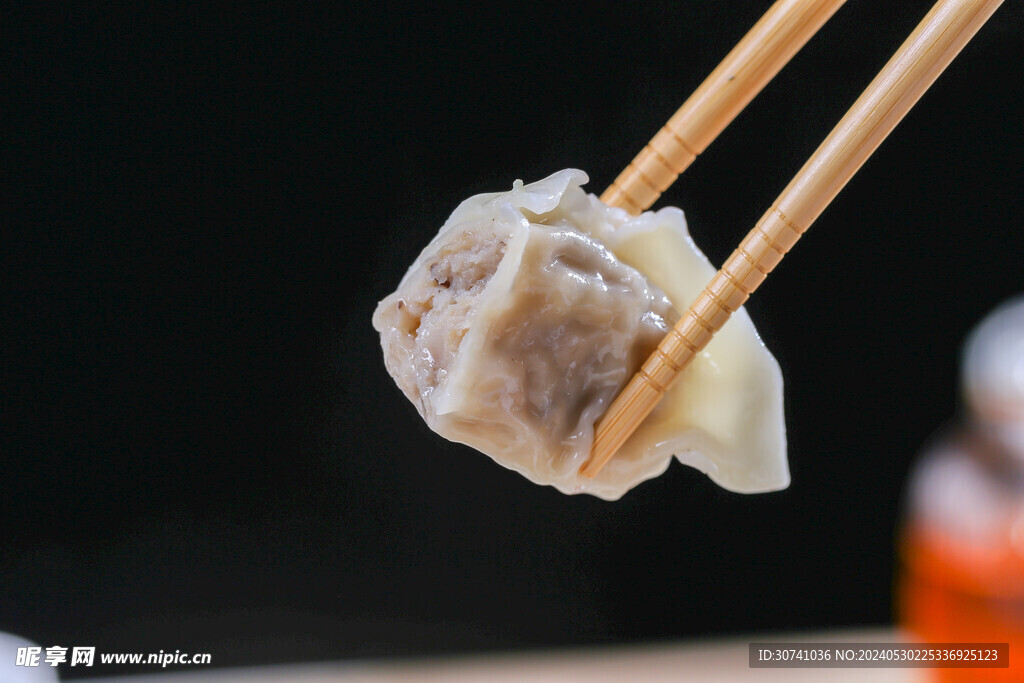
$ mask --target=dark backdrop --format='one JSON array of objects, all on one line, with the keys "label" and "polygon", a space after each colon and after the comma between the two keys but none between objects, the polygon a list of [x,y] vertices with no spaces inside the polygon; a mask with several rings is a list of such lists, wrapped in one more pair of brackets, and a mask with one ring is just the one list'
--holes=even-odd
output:
[{"label": "dark backdrop", "polygon": [[[598,194],[767,8],[764,2],[461,4],[415,9],[398,5],[110,11],[66,7],[5,17],[4,179],[11,192],[4,213],[0,627],[48,645],[96,645],[100,651],[209,651],[218,665],[626,642],[885,623],[890,620],[894,533],[903,478],[919,445],[957,412],[957,353],[966,331],[998,302],[1023,289],[1022,117],[1024,13],[1017,2],[1001,8],[750,302],[750,314],[783,368],[793,484],[783,493],[732,495],[678,464],[613,504],[543,488],[431,433],[386,375],[369,315],[460,200],[573,165],[587,171]],[[659,202],[684,207],[698,245],[719,265],[926,12],[930,1],[857,0],[844,7]]]}]

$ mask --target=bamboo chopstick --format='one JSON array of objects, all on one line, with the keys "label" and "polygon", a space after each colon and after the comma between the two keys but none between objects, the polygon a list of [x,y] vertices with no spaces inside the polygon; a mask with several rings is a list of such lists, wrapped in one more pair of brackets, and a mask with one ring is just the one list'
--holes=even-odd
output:
[{"label": "bamboo chopstick", "polygon": [[635,216],[647,209],[705,149],[839,8],[846,0],[778,0],[742,39],[601,196],[606,204],[623,208]]},{"label": "bamboo chopstick", "polygon": [[737,248],[689,309],[612,404],[597,428],[591,458],[581,469],[583,476],[594,477],[652,410],[681,371],[760,284],[926,90],[992,14],[1003,0],[939,0]]}]

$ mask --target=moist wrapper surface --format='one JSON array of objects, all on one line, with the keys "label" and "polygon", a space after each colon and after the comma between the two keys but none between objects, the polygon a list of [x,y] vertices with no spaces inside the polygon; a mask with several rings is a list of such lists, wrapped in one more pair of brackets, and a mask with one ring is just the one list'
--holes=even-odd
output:
[{"label": "moist wrapper surface", "polygon": [[596,421],[683,311],[715,273],[691,239],[681,210],[669,208],[632,217],[581,190],[588,176],[570,168],[533,184],[516,183],[511,192],[477,195],[462,202],[406,273],[396,291],[381,301],[372,319],[380,334],[386,368],[433,431],[448,439],[467,444],[537,483],[551,485],[566,493],[588,493],[612,501],[640,482],[663,473],[673,457],[700,470],[726,489],[750,493],[781,489],[789,484],[780,370],[741,308],[686,370],[651,415],[593,480],[577,473],[589,456]]}]

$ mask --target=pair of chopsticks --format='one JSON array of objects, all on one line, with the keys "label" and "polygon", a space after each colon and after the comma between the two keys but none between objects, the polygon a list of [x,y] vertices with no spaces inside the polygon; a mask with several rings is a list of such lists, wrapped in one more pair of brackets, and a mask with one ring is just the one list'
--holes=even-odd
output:
[{"label": "pair of chopsticks", "polygon": [[[595,477],[661,399],[677,377],[761,283],[940,74],[994,12],[1003,0],[939,0],[775,201],[621,393],[598,424],[590,459],[580,470],[584,476]],[[837,9],[843,0],[779,0],[707,79],[602,196],[602,200],[637,214],[648,208],[673,181]]]}]

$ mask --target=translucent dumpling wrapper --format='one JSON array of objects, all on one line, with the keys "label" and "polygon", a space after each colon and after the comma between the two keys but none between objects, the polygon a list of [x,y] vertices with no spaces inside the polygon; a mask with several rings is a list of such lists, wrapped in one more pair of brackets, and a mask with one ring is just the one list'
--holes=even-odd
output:
[{"label": "translucent dumpling wrapper", "polygon": [[687,369],[648,418],[593,480],[578,473],[589,457],[596,422],[689,303],[694,300],[716,271],[691,240],[682,211],[672,207],[634,217],[581,190],[588,176],[570,168],[528,186],[517,181],[511,192],[477,195],[461,203],[409,270],[395,292],[381,301],[372,320],[380,335],[387,369],[433,431],[448,439],[467,444],[537,483],[551,485],[566,493],[588,493],[613,501],[640,482],[663,473],[673,456],[730,490],[748,493],[778,490],[789,485],[780,370],[743,309],[737,311]]}]

